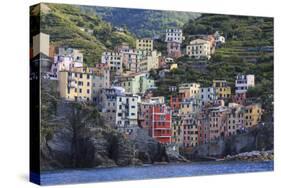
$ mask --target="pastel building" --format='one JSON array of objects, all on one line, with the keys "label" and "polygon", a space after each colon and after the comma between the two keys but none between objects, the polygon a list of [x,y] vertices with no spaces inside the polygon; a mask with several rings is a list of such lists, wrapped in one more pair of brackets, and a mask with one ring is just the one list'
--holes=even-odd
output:
[{"label": "pastel building", "polygon": [[136,42],[136,49],[139,50],[153,51],[153,39],[149,38],[144,38],[140,39],[137,39]]},{"label": "pastel building", "polygon": [[202,111],[198,113],[196,121],[197,121],[198,133],[198,144],[204,144],[209,143],[210,139],[210,126],[209,122],[208,115],[203,109]]},{"label": "pastel building", "polygon": [[149,71],[153,69],[158,69],[160,66],[160,64],[161,54],[162,56],[161,52],[156,51],[158,50],[154,50],[152,51],[148,54],[146,58],[147,58],[147,71]]},{"label": "pastel building", "polygon": [[203,87],[205,88],[200,88],[200,97],[201,105],[205,105],[217,99],[216,95],[216,91],[214,87]]},{"label": "pastel building", "polygon": [[210,140],[214,140],[220,138],[224,138],[226,133],[227,119],[227,115],[228,111],[226,107],[220,106],[216,107],[213,107],[209,108],[209,138]]},{"label": "pastel building", "polygon": [[153,104],[149,102],[145,101],[141,101],[139,104],[138,109],[139,107],[138,120],[139,126],[144,129],[148,132],[151,130],[151,122],[152,118],[151,109]]},{"label": "pastel building", "polygon": [[229,109],[227,121],[227,127],[226,125],[227,131],[226,135],[229,136],[235,135],[240,131],[244,129],[244,113],[243,106],[240,105],[235,103],[230,103],[229,105]]},{"label": "pastel building", "polygon": [[186,84],[181,84],[179,87],[179,96],[181,99],[185,99],[192,98],[190,97],[196,98],[198,99],[200,95],[200,84],[196,83],[184,83]]},{"label": "pastel building", "polygon": [[181,122],[181,118],[177,113],[173,113],[172,116],[172,142],[178,145],[179,146],[183,146],[183,137],[184,139],[183,130],[183,124]]},{"label": "pastel building", "polygon": [[182,43],[183,39],[183,34],[182,29],[174,28],[170,28],[172,29],[166,29],[165,43],[166,42],[173,42]]},{"label": "pastel building", "polygon": [[262,113],[262,109],[260,104],[250,104],[252,105],[245,106],[244,120],[244,124],[246,128],[254,127],[258,125],[258,124],[261,120]]},{"label": "pastel building", "polygon": [[217,95],[218,99],[225,98],[229,98],[231,95],[231,88],[232,87],[228,86],[228,84],[226,80],[213,80],[213,87],[214,87],[216,91],[216,97]]},{"label": "pastel building", "polygon": [[75,69],[71,71],[60,71],[58,75],[59,88],[59,92],[61,97],[67,100],[76,101],[92,101],[93,94],[92,92],[93,78],[93,73],[87,70],[75,70]]},{"label": "pastel building", "polygon": [[70,71],[75,68],[82,67],[83,67],[83,55],[79,50],[70,48],[58,48],[58,52],[55,56],[54,54],[54,63],[53,63],[51,68],[51,72],[54,77],[57,77],[59,71]]},{"label": "pastel building", "polygon": [[118,87],[112,87],[108,88],[103,88],[99,96],[100,98],[98,106],[99,111],[100,109],[101,114],[104,118],[105,122],[109,125],[114,128],[118,128],[116,126],[116,120],[117,102],[117,96],[120,96],[125,95],[125,91],[124,88]]},{"label": "pastel building", "polygon": [[218,47],[225,43],[225,37],[221,35],[217,30],[214,35],[216,44],[217,48]]},{"label": "pastel building", "polygon": [[132,49],[128,48],[130,49],[124,49],[121,51],[122,55],[122,63],[126,71],[137,72],[137,65],[138,53],[136,49]]},{"label": "pastel building", "polygon": [[160,65],[159,63],[161,58],[161,53],[159,52],[156,51],[158,50],[148,51],[138,50],[137,53],[137,72],[147,72],[153,69],[158,69]]},{"label": "pastel building", "polygon": [[183,127],[183,131],[184,139],[183,137],[184,146],[187,147],[194,147],[198,145],[198,127],[196,122],[196,118],[194,113],[190,113],[185,116],[184,117],[182,121]]},{"label": "pastel building", "polygon": [[211,58],[212,50],[210,41],[201,39],[198,39],[191,41],[189,45],[186,46],[186,53],[189,57],[193,57],[197,59],[202,58],[202,57],[205,58],[209,59]]},{"label": "pastel building", "polygon": [[93,86],[92,84],[93,90],[93,102],[96,104],[100,103],[99,102],[99,96],[101,92],[101,90],[105,88],[109,88],[111,86],[110,81],[110,71],[109,66],[103,66],[101,67],[89,68],[93,74]]},{"label": "pastel building", "polygon": [[195,98],[188,98],[190,99],[185,99],[180,102],[180,106],[179,111],[178,110],[179,115],[183,116],[184,115],[188,115],[186,114],[197,112],[199,109],[198,99],[197,101]]},{"label": "pastel building", "polygon": [[171,110],[179,112],[177,111],[180,109],[181,105],[181,100],[179,96],[177,95],[171,95],[169,98],[169,106],[173,109]]},{"label": "pastel building", "polygon": [[122,53],[116,52],[112,52],[106,51],[108,52],[103,52],[102,55],[101,59],[101,63],[106,64],[109,66],[110,70],[110,71],[114,72],[118,75],[121,75],[123,71],[122,67],[123,57]]},{"label": "pastel building", "polygon": [[116,105],[116,127],[119,131],[127,134],[131,134],[135,129],[138,125],[138,103],[140,100],[139,96],[126,93],[127,94],[123,95],[117,96]]},{"label": "pastel building", "polygon": [[167,52],[169,57],[177,58],[181,56],[181,44],[183,40],[183,34],[181,29],[167,29],[166,32],[165,42],[167,43]]},{"label": "pastel building", "polygon": [[244,75],[240,74],[236,76],[235,85],[235,93],[237,94],[241,94],[246,93],[249,87],[254,87],[255,85],[255,76],[253,75]]},{"label": "pastel building", "polygon": [[116,82],[114,84],[117,86],[124,87],[126,91],[126,92],[134,94],[141,94],[145,93],[148,89],[154,88],[155,86],[154,80],[149,78],[149,74],[147,73],[135,73],[127,75],[117,78]]}]

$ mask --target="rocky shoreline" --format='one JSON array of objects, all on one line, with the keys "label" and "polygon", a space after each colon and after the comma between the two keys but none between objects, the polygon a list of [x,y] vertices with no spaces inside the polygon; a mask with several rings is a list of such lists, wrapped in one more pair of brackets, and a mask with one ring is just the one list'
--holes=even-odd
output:
[{"label": "rocky shoreline", "polygon": [[267,151],[254,151],[241,153],[234,155],[228,155],[222,160],[229,161],[269,161],[274,160],[274,154],[273,150],[269,150]]}]

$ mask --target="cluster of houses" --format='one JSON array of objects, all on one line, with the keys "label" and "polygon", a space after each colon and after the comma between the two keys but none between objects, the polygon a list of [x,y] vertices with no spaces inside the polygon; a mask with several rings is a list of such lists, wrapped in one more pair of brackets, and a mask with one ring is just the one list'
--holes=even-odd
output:
[{"label": "cluster of houses", "polygon": [[[186,47],[185,55],[192,58],[199,59],[203,58],[210,59],[211,55],[215,53],[215,48],[217,47],[221,47],[225,42],[225,38],[218,31],[214,33],[216,34],[210,35],[191,35],[189,36],[190,40]],[[184,39],[182,30],[180,29],[167,29],[166,32],[165,42],[167,43],[167,52],[168,56],[174,58],[178,58],[182,56],[182,44]]]},{"label": "cluster of houses", "polygon": [[[55,80],[58,84],[58,91],[61,98],[71,101],[86,101],[96,106],[108,125],[127,135],[131,135],[136,129],[142,128],[152,137],[162,143],[173,143],[179,146],[192,147],[218,139],[233,135],[257,125],[261,120],[262,110],[260,104],[246,104],[246,93],[249,87],[255,87],[255,75],[237,75],[235,85],[235,94],[233,94],[226,80],[213,80],[213,84],[209,87],[201,87],[199,83],[185,83],[178,86],[169,86],[172,96],[153,96],[153,90],[157,89],[155,85],[155,80],[149,75],[149,71],[165,67],[168,58],[163,58],[160,52],[153,48],[153,39],[146,38],[137,39],[135,48],[131,48],[128,44],[123,43],[116,47],[114,51],[104,51],[99,62],[93,67],[85,66],[83,62],[83,54],[78,50],[70,48],[59,48],[55,50],[49,44],[49,35],[41,33],[33,37],[33,49],[39,48],[39,51],[32,50],[32,57],[39,57],[44,79]],[[218,35],[213,38],[191,40],[186,50],[188,55],[209,57],[214,47],[213,41],[217,43],[224,42],[224,38]],[[168,29],[166,33],[167,52],[170,58],[181,57],[182,29]],[[233,103],[224,104],[226,99],[233,99]],[[177,68],[176,64],[171,64],[169,68]]]}]

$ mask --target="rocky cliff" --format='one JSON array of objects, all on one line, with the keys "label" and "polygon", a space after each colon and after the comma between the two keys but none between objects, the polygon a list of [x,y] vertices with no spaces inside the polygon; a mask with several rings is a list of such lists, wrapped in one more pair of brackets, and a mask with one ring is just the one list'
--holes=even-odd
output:
[{"label": "rocky cliff", "polygon": [[224,140],[219,140],[206,144],[198,146],[189,151],[182,151],[183,155],[192,160],[205,160],[218,158],[222,158],[228,155],[234,155],[245,152],[255,151],[260,151],[273,150],[273,124],[268,124],[266,125],[257,127],[252,129],[245,133],[233,136],[228,138]]},{"label": "rocky cliff", "polygon": [[65,101],[58,98],[56,92],[56,81],[42,80],[42,113],[41,136],[41,169],[45,170],[71,168],[81,168],[104,167],[138,165],[146,163],[182,161],[181,158],[166,152],[166,147],[150,137],[146,131],[138,127],[132,136],[125,136],[105,123],[99,113],[92,104]]}]

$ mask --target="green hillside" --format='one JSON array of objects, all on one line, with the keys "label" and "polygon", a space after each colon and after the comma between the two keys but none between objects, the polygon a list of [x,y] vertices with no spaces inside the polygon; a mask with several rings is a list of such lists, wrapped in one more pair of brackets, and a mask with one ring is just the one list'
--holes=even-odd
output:
[{"label": "green hillside", "polygon": [[[85,64],[92,65],[100,60],[101,53],[107,48],[112,49],[118,44],[122,42],[127,42],[134,47],[135,39],[132,34],[127,31],[123,32],[119,32],[113,31],[111,24],[104,21],[97,16],[93,14],[86,14],[81,12],[78,6],[61,4],[43,4],[43,9],[41,3],[41,13],[40,17],[41,31],[50,35],[51,43],[57,46],[65,46],[74,48],[81,49],[84,55]],[[37,14],[32,16],[38,16]]]},{"label": "green hillside", "polygon": [[217,31],[221,32],[226,37],[227,43],[221,48],[216,50],[215,58],[212,58],[216,61],[221,61],[222,59],[225,61],[232,61],[233,58],[240,58],[242,61],[249,62],[272,61],[273,57],[273,52],[268,49],[272,49],[273,43],[273,18],[255,17],[237,16],[221,15],[205,14],[199,18],[184,25],[184,33],[188,41],[189,35],[200,34],[212,34]]},{"label": "green hillside", "polygon": [[86,13],[90,13],[94,12],[105,20],[111,23],[115,26],[127,28],[130,32],[134,33],[137,37],[152,37],[155,35],[162,35],[166,28],[175,27],[181,27],[187,22],[192,19],[195,19],[201,15],[198,13],[185,12],[175,11],[167,11],[151,10],[137,9],[119,8],[99,7],[81,6],[80,9]]},{"label": "green hillside", "polygon": [[179,65],[178,69],[167,75],[164,79],[160,79],[157,83],[158,88],[157,93],[167,96],[171,94],[168,90],[168,85],[178,85],[184,82],[199,82],[203,87],[211,86],[213,79],[223,79],[227,80],[232,88],[232,92],[234,92],[234,85],[235,77],[238,73],[249,74],[255,74],[256,78],[256,87],[248,92],[248,96],[253,97],[259,102],[263,103],[263,107],[268,113],[272,112],[273,108],[272,104],[273,100],[273,70],[274,66],[273,61],[273,19],[271,18],[234,16],[222,15],[214,15],[206,14],[199,18],[184,25],[184,34],[186,38],[185,44],[190,40],[190,35],[199,34],[212,34],[216,31],[222,32],[225,37],[226,35],[226,44],[216,50],[215,54],[210,61],[198,61],[185,56],[177,59]]}]

